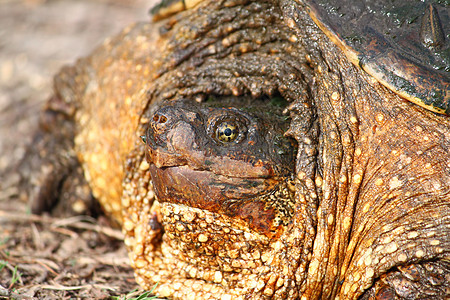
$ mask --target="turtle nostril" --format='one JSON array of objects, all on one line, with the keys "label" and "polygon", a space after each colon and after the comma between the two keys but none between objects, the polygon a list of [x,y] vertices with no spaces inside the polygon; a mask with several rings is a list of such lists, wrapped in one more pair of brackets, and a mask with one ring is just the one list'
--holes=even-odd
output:
[{"label": "turtle nostril", "polygon": [[167,117],[163,116],[165,115],[159,115],[157,112],[153,117],[153,121],[156,123],[163,124],[167,122]]}]

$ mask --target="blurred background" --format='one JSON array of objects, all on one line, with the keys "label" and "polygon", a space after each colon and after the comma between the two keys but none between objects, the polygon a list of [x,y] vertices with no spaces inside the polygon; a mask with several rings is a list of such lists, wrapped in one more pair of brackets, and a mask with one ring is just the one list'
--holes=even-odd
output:
[{"label": "blurred background", "polygon": [[[11,204],[7,200],[17,192],[14,182],[18,180],[17,175],[9,169],[23,156],[25,144],[29,143],[32,131],[36,128],[40,108],[52,92],[52,76],[65,64],[74,63],[78,57],[87,55],[105,39],[117,33],[126,26],[134,22],[150,20],[149,10],[158,0],[0,0],[0,209],[9,209]],[[13,207],[19,209],[17,202]]]}]

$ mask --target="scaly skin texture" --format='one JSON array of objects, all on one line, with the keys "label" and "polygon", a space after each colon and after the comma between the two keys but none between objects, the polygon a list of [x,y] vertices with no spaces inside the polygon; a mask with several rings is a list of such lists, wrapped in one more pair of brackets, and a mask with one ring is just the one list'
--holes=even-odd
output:
[{"label": "scaly skin texture", "polygon": [[[66,116],[59,121],[70,126],[63,150],[79,160],[93,193],[105,210],[121,224],[126,236],[125,240],[138,283],[149,290],[157,283],[156,293],[178,299],[369,299],[390,297],[446,299],[450,294],[450,122],[448,116],[436,114],[404,100],[348,61],[345,55],[312,21],[301,2],[289,1],[206,1],[158,23],[133,25],[118,37],[98,49],[93,55],[62,71],[56,80],[55,97],[49,104],[49,110]],[[203,101],[210,96],[257,97],[279,94],[289,102],[290,127],[286,134],[297,140],[298,150],[295,165],[294,214],[291,221],[279,235],[270,238],[222,212],[155,200],[144,144],[140,140],[157,108],[154,104],[181,99]],[[45,162],[64,155],[48,152],[39,154]],[[59,163],[61,169],[75,164]],[[49,133],[59,132],[56,125]],[[74,143],[75,152],[69,150]]]}]

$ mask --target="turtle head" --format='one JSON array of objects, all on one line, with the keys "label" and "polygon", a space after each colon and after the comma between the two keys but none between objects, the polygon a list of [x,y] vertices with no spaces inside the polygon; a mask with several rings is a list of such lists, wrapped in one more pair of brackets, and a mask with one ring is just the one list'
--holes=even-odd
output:
[{"label": "turtle head", "polygon": [[198,209],[232,220],[238,230],[247,230],[270,238],[281,233],[284,225],[288,224],[292,214],[293,192],[290,183],[295,157],[295,143],[284,135],[287,125],[287,119],[278,114],[278,108],[274,107],[267,101],[259,100],[254,104],[244,101],[240,103],[235,99],[221,100],[222,106],[218,106],[218,101],[211,101],[201,105],[186,101],[176,101],[167,103],[156,111],[153,115],[145,138],[147,147],[146,155],[149,162],[155,192],[160,203],[185,210]]}]

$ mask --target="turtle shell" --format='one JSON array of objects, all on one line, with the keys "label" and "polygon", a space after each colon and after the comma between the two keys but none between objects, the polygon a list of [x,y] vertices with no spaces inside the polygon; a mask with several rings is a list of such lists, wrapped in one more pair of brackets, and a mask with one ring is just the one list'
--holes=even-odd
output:
[{"label": "turtle shell", "polygon": [[450,69],[450,22],[449,18],[450,6],[448,0],[425,2],[417,0],[368,0],[364,1],[346,0],[304,0],[309,14],[314,21],[329,38],[340,47],[351,62],[360,67],[388,88],[402,97],[434,112],[450,115],[450,99],[449,95]]}]

